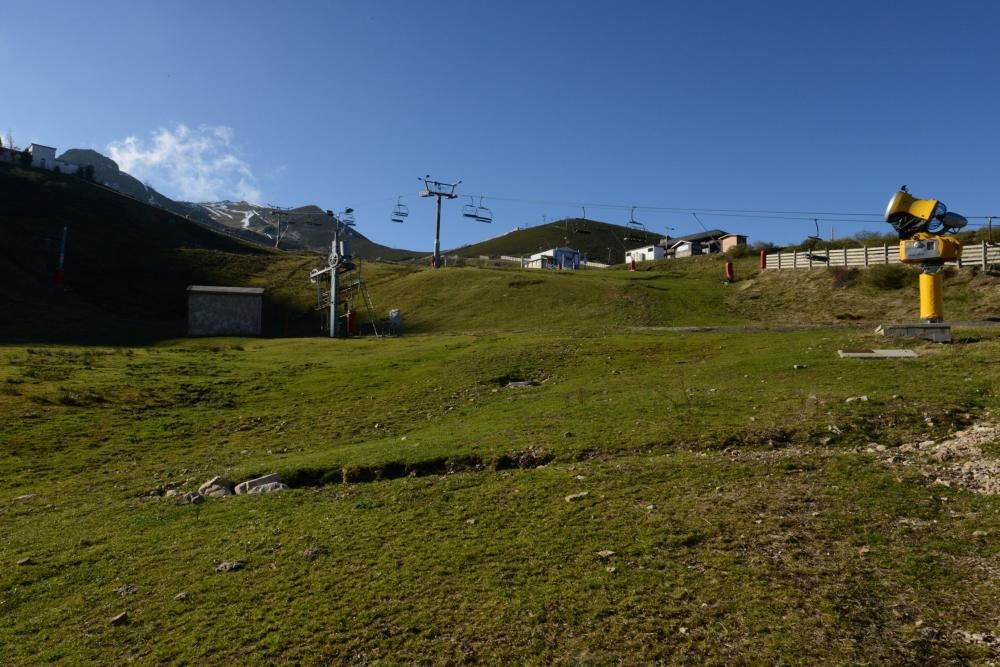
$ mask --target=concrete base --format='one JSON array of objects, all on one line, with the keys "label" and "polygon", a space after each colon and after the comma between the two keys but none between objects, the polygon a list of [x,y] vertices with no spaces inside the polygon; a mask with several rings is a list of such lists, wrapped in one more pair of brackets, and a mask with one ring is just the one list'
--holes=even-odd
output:
[{"label": "concrete base", "polygon": [[885,336],[898,337],[921,338],[935,342],[946,343],[952,342],[951,329],[950,325],[943,323],[910,323],[912,324],[881,325],[876,328],[876,332]]},{"label": "concrete base", "polygon": [[901,358],[911,358],[919,356],[914,351],[906,349],[857,349],[855,350],[838,350],[838,353],[841,358],[869,358],[878,359]]}]

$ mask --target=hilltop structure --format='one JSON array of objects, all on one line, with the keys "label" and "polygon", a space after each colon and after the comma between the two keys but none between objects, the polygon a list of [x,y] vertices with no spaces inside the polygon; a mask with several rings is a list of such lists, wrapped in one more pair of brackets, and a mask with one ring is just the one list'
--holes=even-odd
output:
[{"label": "hilltop structure", "polygon": [[53,147],[32,143],[23,151],[17,149],[12,146],[0,147],[0,162],[3,162],[68,174],[76,174],[80,172],[80,165],[56,158],[56,149]]},{"label": "hilltop structure", "polygon": [[79,165],[56,158],[56,148],[38,144],[32,143],[28,147],[24,152],[31,156],[31,166],[37,168],[58,172],[70,174],[76,174],[80,169]]},{"label": "hilltop structure", "polygon": [[747,236],[727,232],[723,230],[715,229],[678,237],[666,237],[660,241],[659,245],[664,248],[666,257],[679,258],[697,255],[725,252],[734,247],[747,244]]},{"label": "hilltop structure", "polygon": [[626,251],[625,260],[627,264],[632,263],[636,263],[661,259],[666,257],[666,250],[661,244],[652,244],[633,249]]},{"label": "hilltop structure", "polygon": [[531,255],[522,265],[526,268],[558,269],[565,270],[575,270],[579,268],[581,264],[581,251],[566,247],[558,247]]}]

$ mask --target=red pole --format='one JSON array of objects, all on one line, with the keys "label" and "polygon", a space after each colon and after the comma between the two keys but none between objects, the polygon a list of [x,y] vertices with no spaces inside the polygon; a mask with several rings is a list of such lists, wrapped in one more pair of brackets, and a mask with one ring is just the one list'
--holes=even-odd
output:
[{"label": "red pole", "polygon": [[731,261],[727,261],[725,267],[725,274],[726,282],[731,283],[735,281],[733,264]]},{"label": "red pole", "polygon": [[761,271],[766,270],[766,250],[761,249],[760,254],[760,267]]}]

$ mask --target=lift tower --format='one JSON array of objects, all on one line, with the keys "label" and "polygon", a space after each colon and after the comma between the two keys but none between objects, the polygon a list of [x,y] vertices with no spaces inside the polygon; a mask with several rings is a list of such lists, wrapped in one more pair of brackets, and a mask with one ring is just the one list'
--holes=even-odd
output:
[{"label": "lift tower", "polygon": [[419,194],[423,197],[436,197],[436,222],[434,248],[432,262],[434,269],[440,268],[441,263],[440,258],[440,239],[441,207],[442,199],[456,199],[458,196],[455,190],[462,181],[460,180],[452,184],[442,182],[431,179],[430,174],[423,177],[418,177],[418,180],[424,181],[425,189]]},{"label": "lift tower", "polygon": [[[320,307],[329,309],[328,318],[328,335],[332,338],[340,337],[345,333],[339,325],[340,309],[340,274],[354,268],[350,237],[350,227],[354,226],[353,208],[347,208],[340,214],[327,210],[327,215],[334,224],[331,248],[326,267],[319,269],[313,269],[310,273],[310,282],[319,283],[325,279],[329,279],[329,288],[328,295],[321,299]],[[340,238],[343,232],[345,238]]]}]

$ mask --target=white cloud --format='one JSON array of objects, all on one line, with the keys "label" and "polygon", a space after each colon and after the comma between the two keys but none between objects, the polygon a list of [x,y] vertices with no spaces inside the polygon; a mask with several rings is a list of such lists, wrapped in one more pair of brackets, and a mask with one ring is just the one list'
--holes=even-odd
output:
[{"label": "white cloud", "polygon": [[225,126],[199,126],[196,130],[180,123],[173,130],[161,128],[152,133],[151,142],[144,142],[133,135],[110,143],[107,148],[111,158],[117,162],[122,170],[145,182],[149,182],[170,197],[195,202],[235,199],[257,202],[261,201],[261,194],[254,184],[256,180],[249,164],[239,157],[233,143],[234,130]]}]

